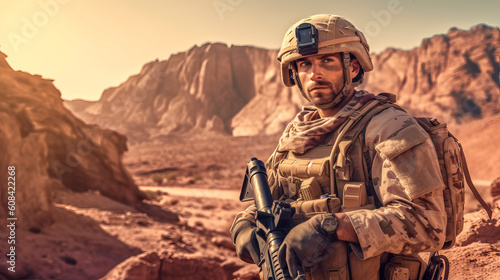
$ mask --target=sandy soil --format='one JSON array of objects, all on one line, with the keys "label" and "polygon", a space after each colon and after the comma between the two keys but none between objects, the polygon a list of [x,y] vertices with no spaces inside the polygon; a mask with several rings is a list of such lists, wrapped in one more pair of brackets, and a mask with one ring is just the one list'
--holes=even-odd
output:
[{"label": "sandy soil", "polygon": [[89,193],[58,192],[54,194],[55,201],[54,210],[56,221],[53,225],[43,228],[33,228],[27,231],[18,231],[17,235],[20,250],[26,244],[30,244],[29,249],[18,251],[18,265],[15,279],[99,279],[115,266],[129,257],[145,252],[159,252],[166,254],[214,261],[228,268],[230,274],[247,265],[236,257],[232,243],[229,237],[229,228],[235,214],[247,205],[234,198],[240,194],[236,191],[206,191],[202,189],[190,188],[146,187],[142,188],[154,194],[154,198],[146,202],[151,205],[157,205],[178,215],[180,222],[168,222],[159,220],[153,215],[149,215],[103,197],[96,193]]},{"label": "sandy soil", "polygon": [[[228,138],[222,137],[207,142],[175,139],[170,142],[131,147],[124,161],[134,178],[150,198],[145,202],[178,217],[178,222],[151,211],[139,211],[111,200],[93,192],[77,193],[60,190],[53,192],[55,221],[53,225],[18,232],[20,246],[17,279],[99,279],[114,267],[126,259],[144,252],[155,252],[173,259],[195,259],[212,264],[216,264],[223,275],[206,279],[255,279],[257,268],[253,265],[248,265],[237,258],[229,236],[229,228],[236,213],[249,204],[239,202],[238,198],[247,160],[254,155],[264,161],[273,150],[276,137],[247,138]],[[500,225],[498,208],[493,220],[487,221],[484,212],[472,212],[478,208],[468,193],[467,212],[465,230],[459,237],[456,248],[442,252],[450,259],[453,268],[450,279],[500,279]],[[479,190],[491,201],[488,181],[478,183]],[[203,279],[191,272],[191,276],[182,275],[175,279]],[[178,262],[172,269],[183,270]],[[3,261],[0,265],[0,272],[6,270]],[[8,279],[0,273],[0,280]]]}]

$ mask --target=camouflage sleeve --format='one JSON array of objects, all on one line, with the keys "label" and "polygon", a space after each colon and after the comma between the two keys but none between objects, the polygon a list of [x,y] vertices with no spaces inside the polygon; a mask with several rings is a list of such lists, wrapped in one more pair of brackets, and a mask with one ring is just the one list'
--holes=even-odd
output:
[{"label": "camouflage sleeve", "polygon": [[424,251],[434,251],[440,249],[444,242],[445,236],[446,216],[442,191],[444,187],[435,150],[432,142],[427,133],[418,125],[414,119],[402,111],[389,108],[372,119],[366,130],[365,139],[373,160],[371,172],[373,185],[384,207],[373,210],[359,210],[346,213],[349,217],[359,239],[359,245],[351,246],[360,258],[365,259],[387,252],[398,254],[407,254]]}]

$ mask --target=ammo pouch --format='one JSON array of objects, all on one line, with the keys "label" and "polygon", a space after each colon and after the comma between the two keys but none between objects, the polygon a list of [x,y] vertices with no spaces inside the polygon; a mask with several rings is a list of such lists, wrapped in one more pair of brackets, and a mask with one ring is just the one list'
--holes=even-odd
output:
[{"label": "ammo pouch", "polygon": [[366,186],[364,182],[346,182],[344,185],[342,195],[344,204],[342,206],[343,212],[347,212],[362,209],[375,209],[375,204],[373,196],[367,196]]},{"label": "ammo pouch", "polygon": [[[285,194],[288,198],[308,200],[319,199],[322,194],[330,193],[330,167],[328,158],[323,157],[318,159],[294,158],[287,158],[282,161],[278,168],[278,175],[279,181],[283,188]],[[323,146],[312,149],[306,156],[312,156],[312,154],[328,152],[326,150],[332,148],[328,146]],[[294,156],[289,153],[289,156]]]},{"label": "ammo pouch", "polygon": [[416,254],[412,255],[395,255],[384,265],[383,270],[384,279],[391,280],[418,280],[422,279],[426,267],[426,263]]},{"label": "ammo pouch", "polygon": [[[307,279],[316,280],[328,279],[349,280],[349,273],[347,257],[347,243],[342,241],[337,241],[332,243],[331,243],[325,254],[325,259],[305,272]],[[341,202],[339,198],[334,196],[310,200],[299,200],[290,202],[291,206],[296,208],[296,212],[293,216],[293,220],[296,225],[306,221],[311,217],[318,214],[333,213],[338,213],[341,209]]]},{"label": "ammo pouch", "polygon": [[302,200],[292,201],[291,200],[290,205],[295,208],[296,212],[293,216],[293,220],[296,225],[306,221],[313,216],[318,214],[335,213],[340,212],[341,206],[341,202],[339,198],[335,197],[328,197],[306,201]]},{"label": "ammo pouch", "polygon": [[326,259],[314,266],[309,269],[309,271],[305,271],[306,277],[307,279],[316,280],[330,279],[341,280],[350,280],[349,273],[347,257],[347,243],[342,241],[338,241],[331,243],[325,254]]}]

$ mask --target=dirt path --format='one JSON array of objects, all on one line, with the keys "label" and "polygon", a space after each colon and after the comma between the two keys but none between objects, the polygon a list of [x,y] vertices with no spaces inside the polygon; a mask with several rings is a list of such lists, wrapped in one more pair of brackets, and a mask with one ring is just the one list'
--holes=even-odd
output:
[{"label": "dirt path", "polygon": [[148,186],[140,186],[140,189],[146,191],[160,191],[165,192],[169,195],[177,196],[192,197],[200,197],[213,198],[234,200],[237,201],[240,194],[240,190],[221,190],[205,188],[176,187],[170,187]]}]

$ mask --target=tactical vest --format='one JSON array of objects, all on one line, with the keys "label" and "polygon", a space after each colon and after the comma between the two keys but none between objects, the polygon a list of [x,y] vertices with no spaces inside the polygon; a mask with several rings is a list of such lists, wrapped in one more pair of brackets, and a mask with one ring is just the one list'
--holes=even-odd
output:
[{"label": "tactical vest", "polygon": [[[300,155],[289,152],[284,160],[280,163],[277,171],[279,184],[283,187],[284,195],[296,210],[294,217],[295,223],[300,223],[317,214],[345,212],[363,208],[375,209],[377,199],[372,190],[368,166],[365,158],[368,152],[362,131],[372,117],[377,113],[389,107],[381,108],[385,106],[376,100],[370,102],[350,116],[349,120],[344,123],[341,127],[327,136],[323,144],[317,146]],[[354,279],[377,279],[380,267],[380,256],[363,261],[357,258],[349,249],[346,242],[338,241],[330,245],[328,257],[320,263],[320,267],[309,272],[308,279],[337,279],[341,280]],[[369,114],[374,107],[380,107],[380,111]]]},{"label": "tactical vest", "polygon": [[[371,156],[365,144],[364,130],[372,117],[390,107],[405,111],[394,104],[396,96],[384,93],[379,95],[350,116],[339,129],[327,136],[323,144],[317,146],[300,155],[289,152],[285,159],[281,161],[277,171],[277,179],[283,188],[284,198],[288,199],[296,210],[293,221],[300,223],[317,214],[326,213],[346,212],[361,209],[374,209],[383,206],[372,185],[370,172],[371,166]],[[447,216],[446,237],[443,249],[449,248],[454,245],[456,237],[463,229],[464,203],[464,177],[476,197],[487,211],[491,219],[491,211],[479,195],[471,181],[462,148],[458,140],[449,133],[445,125],[432,118],[416,118],[417,122],[423,127],[430,136],[435,147],[445,187],[443,194]],[[333,244],[332,254],[320,264],[321,268],[310,272],[309,279],[378,279],[381,262],[386,262],[387,254],[362,261],[349,251],[345,242],[340,241]],[[407,279],[421,279],[426,265],[420,259],[401,255],[392,258],[390,263],[386,264],[381,275],[407,274]]]}]

